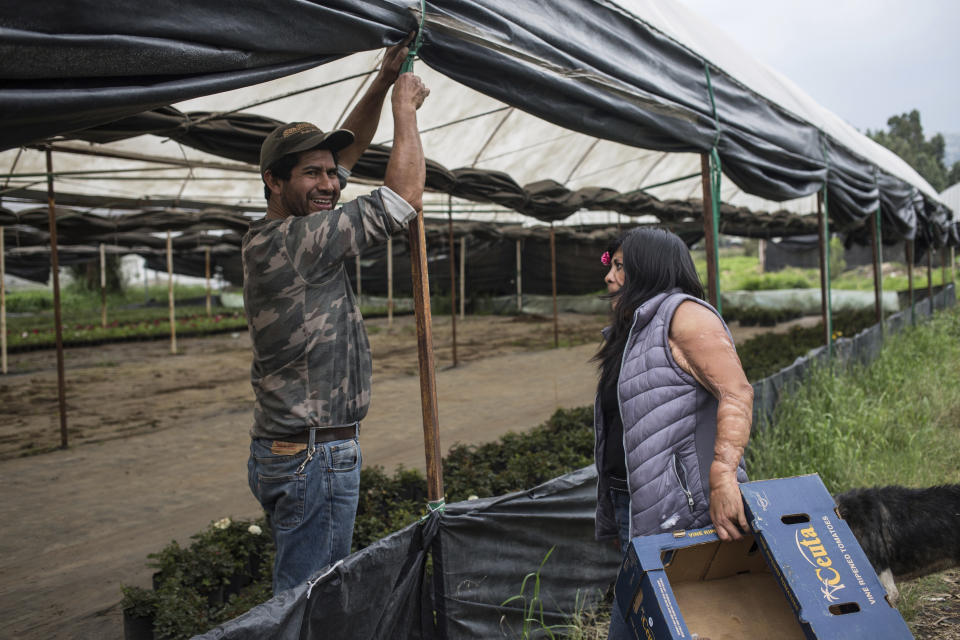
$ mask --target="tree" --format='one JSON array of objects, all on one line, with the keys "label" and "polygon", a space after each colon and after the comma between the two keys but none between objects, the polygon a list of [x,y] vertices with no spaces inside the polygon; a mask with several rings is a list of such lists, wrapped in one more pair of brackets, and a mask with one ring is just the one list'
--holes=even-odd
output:
[{"label": "tree", "polygon": [[949,171],[944,162],[945,144],[943,136],[939,133],[927,140],[924,136],[919,111],[913,111],[888,118],[888,131],[867,131],[867,135],[875,141],[891,150],[898,155],[927,180],[936,191],[940,192],[953,183],[960,181],[960,162],[955,162]]}]

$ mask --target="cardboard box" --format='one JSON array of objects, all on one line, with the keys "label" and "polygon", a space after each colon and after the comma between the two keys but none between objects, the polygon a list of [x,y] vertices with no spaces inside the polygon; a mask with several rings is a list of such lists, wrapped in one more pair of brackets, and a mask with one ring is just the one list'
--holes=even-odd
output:
[{"label": "cardboard box", "polygon": [[718,640],[765,639],[787,640],[866,639],[874,640],[913,638],[898,611],[890,605],[875,572],[845,522],[836,514],[835,502],[816,474],[799,477],[751,482],[740,486],[752,532],[739,541],[720,542],[713,527],[632,539],[616,582],[614,615],[623,615],[635,638],[655,640],[700,639]]}]

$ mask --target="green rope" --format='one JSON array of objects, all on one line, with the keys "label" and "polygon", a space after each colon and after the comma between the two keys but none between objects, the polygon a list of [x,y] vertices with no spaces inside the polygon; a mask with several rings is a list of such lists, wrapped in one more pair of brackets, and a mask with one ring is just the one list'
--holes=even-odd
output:
[{"label": "green rope", "polygon": [[828,201],[828,184],[830,163],[823,136],[822,130],[820,136],[821,151],[824,159],[826,170],[825,178],[822,191],[824,229],[824,237],[820,240],[824,242],[825,258],[826,303],[827,311],[827,331],[828,339],[827,343],[828,359],[832,359],[833,353],[833,344],[834,340],[832,318],[832,294],[830,264],[831,255],[830,248],[829,214]]},{"label": "green rope", "polygon": [[409,48],[408,55],[401,68],[401,73],[405,73],[413,70],[414,59],[418,55],[422,42],[422,36],[425,14],[425,0],[421,0],[420,22],[418,27],[417,34],[411,47]]},{"label": "green rope", "polygon": [[720,192],[722,180],[722,170],[718,147],[721,133],[709,68],[709,64],[705,61],[704,66],[708,92],[715,125],[715,135],[710,155],[710,179],[712,214],[714,269],[714,284],[716,292],[716,309],[722,316],[722,307],[720,285],[719,254],[719,228],[720,206]]},{"label": "green rope", "polygon": [[444,512],[446,504],[444,498],[434,501],[430,501],[427,503],[428,511],[425,515],[420,518],[421,523],[429,518],[436,512]]}]

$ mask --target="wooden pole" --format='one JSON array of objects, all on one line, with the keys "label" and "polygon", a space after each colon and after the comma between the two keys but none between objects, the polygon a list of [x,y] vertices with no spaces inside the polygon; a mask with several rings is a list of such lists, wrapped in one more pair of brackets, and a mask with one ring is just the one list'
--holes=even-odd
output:
[{"label": "wooden pole", "polygon": [[432,502],[442,500],[444,495],[439,437],[439,427],[432,334],[432,323],[422,210],[418,212],[417,217],[410,222],[409,229],[411,268],[418,343],[418,356],[421,392],[428,498]]},{"label": "wooden pole", "polygon": [[464,321],[465,315],[465,263],[467,251],[466,244],[466,236],[461,236],[460,241],[460,262],[459,266],[460,274],[459,284],[460,292],[460,319]]},{"label": "wooden pole", "polygon": [[100,263],[100,278],[101,300],[101,327],[106,329],[107,323],[107,313],[106,290],[106,270],[105,247],[104,243],[100,243],[99,247]]},{"label": "wooden pole", "polygon": [[941,260],[941,267],[942,285],[945,287],[948,281],[947,274],[947,262],[948,258],[947,253],[947,248],[945,245],[941,250],[940,258]]},{"label": "wooden pole", "polygon": [[519,237],[516,241],[516,277],[517,299],[517,311],[522,313],[522,243]]},{"label": "wooden pole", "polygon": [[450,286],[450,295],[451,299],[450,304],[452,331],[452,352],[453,366],[456,367],[458,363],[457,352],[456,317],[456,288],[455,273],[456,269],[455,262],[455,247],[453,230],[452,211],[452,196],[448,196],[448,225],[449,247],[449,264]]},{"label": "wooden pole", "polygon": [[68,443],[65,392],[64,358],[62,334],[62,325],[57,234],[57,227],[55,211],[55,199],[53,183],[52,152],[48,147],[46,155],[49,223],[49,232],[51,252],[51,265],[53,282],[55,333],[57,361],[59,413],[60,422],[61,448],[68,448]]},{"label": "wooden pole", "polygon": [[909,300],[911,313],[911,324],[915,324],[915,308],[914,285],[913,278],[914,256],[914,241],[908,239],[905,243],[905,255],[907,263]]},{"label": "wooden pole", "polygon": [[877,210],[875,222],[870,225],[871,229],[871,244],[873,264],[874,287],[875,299],[875,318],[877,323],[881,325],[881,332],[883,329],[882,290],[882,249],[880,245],[880,232],[879,228],[880,222],[879,215],[881,211]]},{"label": "wooden pole", "polygon": [[550,223],[549,239],[551,270],[553,313],[554,345],[555,349],[559,347],[558,321],[557,286],[556,259],[555,240],[555,232],[553,222]]},{"label": "wooden pole", "polygon": [[713,220],[712,191],[710,181],[710,162],[708,154],[703,153],[701,157],[701,169],[703,209],[704,244],[706,255],[708,301],[712,306],[717,307],[718,296],[717,283],[717,268]]},{"label": "wooden pole", "polygon": [[177,351],[176,330],[174,285],[173,278],[172,236],[168,229],[166,243],[166,254],[168,274],[168,302],[170,330],[170,348],[171,354],[176,355]]},{"label": "wooden pole", "polygon": [[3,375],[8,373],[7,350],[6,306],[5,275],[5,248],[4,227],[0,225],[0,363]]},{"label": "wooden pole", "polygon": [[934,307],[932,281],[932,255],[933,249],[932,244],[927,247],[927,282],[929,306],[929,311],[931,316],[933,315]]},{"label": "wooden pole", "polygon": [[206,314],[209,318],[212,314],[211,293],[211,284],[210,280],[211,276],[211,248],[207,245],[205,248],[205,269],[206,291]]},{"label": "wooden pole", "polygon": [[393,297],[393,244],[392,235],[387,238],[387,286],[388,290],[387,303],[388,327],[392,327],[393,323],[394,302]]},{"label": "wooden pole", "polygon": [[829,245],[827,236],[825,215],[823,209],[823,193],[821,189],[817,195],[818,240],[821,293],[821,306],[822,322],[824,330],[824,344],[828,346],[828,356],[832,350],[832,331],[828,295],[829,279],[828,275],[829,265],[829,259],[828,255]]}]

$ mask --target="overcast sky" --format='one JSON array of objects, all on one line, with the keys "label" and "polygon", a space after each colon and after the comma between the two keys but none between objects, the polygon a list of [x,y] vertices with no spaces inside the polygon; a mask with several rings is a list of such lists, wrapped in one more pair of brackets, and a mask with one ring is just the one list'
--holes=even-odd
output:
[{"label": "overcast sky", "polygon": [[813,98],[861,131],[886,128],[886,118],[918,108],[926,137],[938,132],[960,134],[960,0],[681,0],[688,6],[736,40],[743,48],[796,83]]}]

